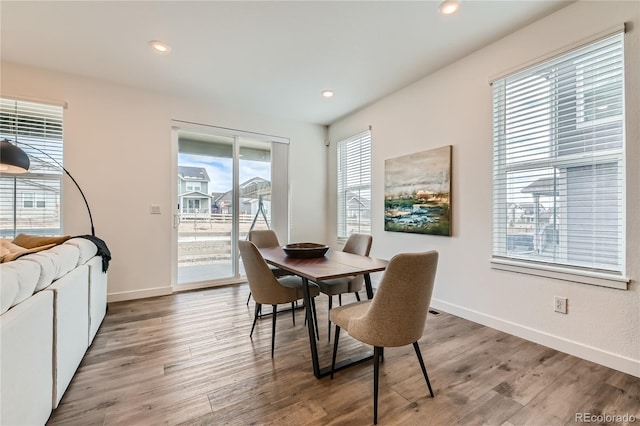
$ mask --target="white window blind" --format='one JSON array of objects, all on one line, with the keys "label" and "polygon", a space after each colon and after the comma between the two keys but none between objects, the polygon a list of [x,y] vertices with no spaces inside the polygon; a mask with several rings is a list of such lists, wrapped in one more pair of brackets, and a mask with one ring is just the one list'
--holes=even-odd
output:
[{"label": "white window blind", "polygon": [[623,33],[618,33],[493,82],[493,130],[494,136],[493,259],[513,260],[533,265],[568,268],[575,271],[620,275],[624,273],[625,176],[624,89]]},{"label": "white window blind", "polygon": [[337,192],[338,196],[337,205],[337,238],[342,239],[346,238],[353,233],[371,234],[371,132],[368,130],[338,142],[337,147]]},{"label": "white window blind", "polygon": [[54,158],[59,164],[63,164],[63,107],[8,99],[0,99],[0,139],[7,139],[22,149],[29,155],[31,164],[28,172],[23,174],[0,174],[0,236],[12,238],[19,233],[47,235],[61,235],[61,196],[62,168],[38,149]]}]

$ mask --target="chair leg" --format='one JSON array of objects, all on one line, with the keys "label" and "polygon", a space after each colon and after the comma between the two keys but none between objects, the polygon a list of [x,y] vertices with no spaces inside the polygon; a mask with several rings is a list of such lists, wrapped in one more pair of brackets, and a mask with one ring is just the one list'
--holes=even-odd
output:
[{"label": "chair leg", "polygon": [[315,329],[316,338],[319,342],[319,331],[317,317],[315,302],[315,298],[311,298],[311,303],[313,318]]},{"label": "chair leg", "polygon": [[295,326],[295,307],[294,302],[291,302],[291,308],[292,314],[293,326]]},{"label": "chair leg", "polygon": [[357,300],[357,301],[361,301],[360,297],[359,292],[354,292],[355,296]]},{"label": "chair leg", "polygon": [[374,424],[377,424],[378,404],[378,396],[379,374],[379,364],[381,349],[381,347],[374,347]]},{"label": "chair leg", "polygon": [[418,342],[414,342],[413,345],[417,356],[424,376],[430,393],[431,397],[435,397],[431,387],[426,368],[423,361],[419,347]]},{"label": "chair leg", "polygon": [[249,292],[249,293],[246,304],[248,307],[249,302],[251,298],[251,292]]},{"label": "chair leg", "polygon": [[273,359],[274,353],[275,341],[276,325],[277,305],[272,305],[272,317],[273,315],[272,322],[272,331],[271,352],[271,356]]},{"label": "chair leg", "polygon": [[335,331],[334,344],[332,358],[331,371],[331,375],[330,376],[332,380],[334,378],[333,377],[335,366],[336,357],[337,353],[338,343],[340,331],[340,327],[336,325],[335,327]]},{"label": "chair leg", "polygon": [[342,306],[342,300],[341,296],[343,295],[339,294],[338,297],[339,295],[339,306]]},{"label": "chair leg", "polygon": [[251,338],[259,315],[261,305],[258,303],[256,303],[255,306],[255,312],[254,319],[250,335]]},{"label": "chair leg", "polygon": [[332,308],[332,304],[333,296],[329,296],[328,307],[328,342],[330,342],[331,330],[330,312]]}]

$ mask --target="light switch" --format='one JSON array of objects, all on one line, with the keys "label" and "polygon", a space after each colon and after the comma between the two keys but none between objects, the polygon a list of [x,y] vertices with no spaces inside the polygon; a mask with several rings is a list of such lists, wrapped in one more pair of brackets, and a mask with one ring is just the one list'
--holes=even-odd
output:
[{"label": "light switch", "polygon": [[161,214],[161,212],[160,205],[158,205],[152,204],[150,207],[150,214]]}]

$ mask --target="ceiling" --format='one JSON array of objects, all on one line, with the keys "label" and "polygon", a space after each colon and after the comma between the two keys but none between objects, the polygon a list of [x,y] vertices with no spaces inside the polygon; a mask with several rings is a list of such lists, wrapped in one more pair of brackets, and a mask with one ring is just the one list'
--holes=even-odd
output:
[{"label": "ceiling", "polygon": [[[2,0],[0,4],[1,58],[5,61],[106,80],[144,89],[191,98],[261,114],[326,125],[393,92],[507,34],[565,6],[572,1],[498,1],[464,0],[458,14],[446,17],[438,13],[439,1],[256,1],[15,1]],[[155,39],[165,41],[173,48],[169,54],[161,55],[151,49],[147,42]],[[333,89],[336,95],[329,100],[320,95],[323,89]]]}]

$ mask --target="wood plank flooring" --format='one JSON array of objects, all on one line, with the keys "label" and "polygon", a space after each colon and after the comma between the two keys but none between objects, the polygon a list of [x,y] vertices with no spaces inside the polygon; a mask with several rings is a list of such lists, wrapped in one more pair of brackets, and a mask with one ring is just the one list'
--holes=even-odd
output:
[{"label": "wood plank flooring", "polygon": [[[240,285],[174,294],[169,296],[110,304],[106,318],[59,406],[51,415],[48,425],[372,425],[372,364],[368,362],[337,372],[334,378],[315,379],[312,372],[307,334],[302,310],[297,311],[295,327],[288,312],[278,315],[275,358],[270,357],[271,317],[259,320],[252,340],[249,336],[253,315],[253,302],[246,306],[248,286]],[[582,413],[635,416],[640,425],[640,379],[462,319],[446,313],[430,316],[420,345],[436,397],[430,398],[412,347],[386,349],[380,377],[379,425],[559,425],[576,424],[576,413]],[[330,364],[332,344],[327,341],[327,298],[321,294],[316,301],[320,330],[319,354],[322,366]],[[371,349],[342,334],[338,357]],[[343,302],[350,303],[354,296],[346,295]]]}]

